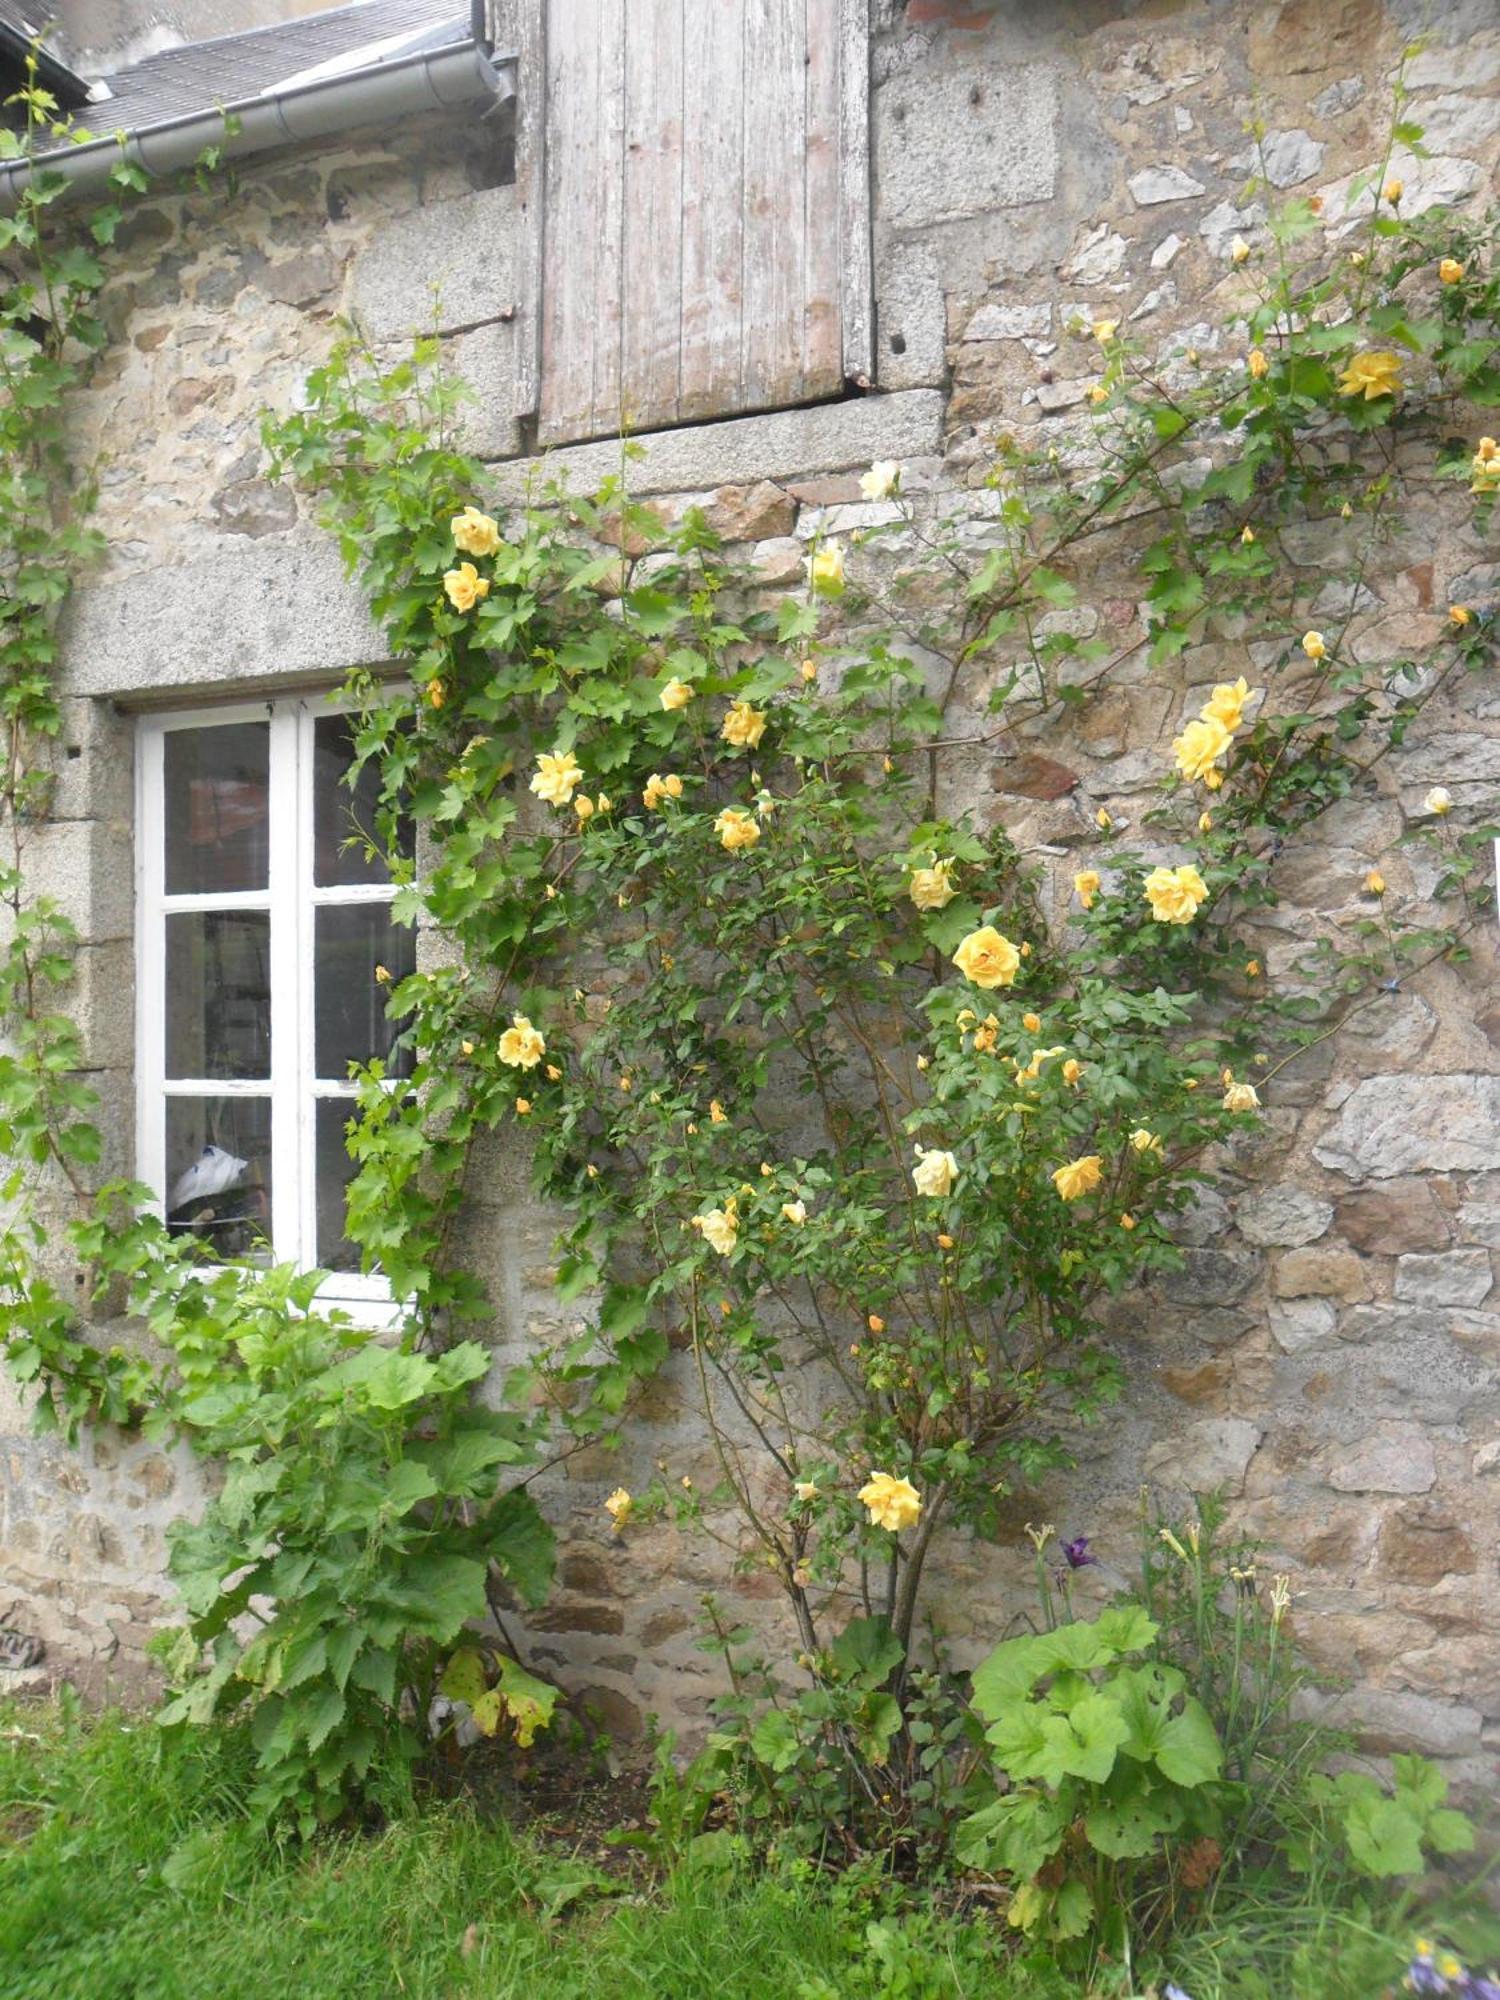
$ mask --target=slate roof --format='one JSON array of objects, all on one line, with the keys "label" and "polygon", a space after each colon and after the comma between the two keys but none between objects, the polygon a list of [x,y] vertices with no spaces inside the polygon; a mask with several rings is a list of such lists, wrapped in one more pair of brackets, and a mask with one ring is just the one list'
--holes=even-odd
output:
[{"label": "slate roof", "polygon": [[[263,28],[167,50],[105,77],[112,98],[93,112],[91,124],[132,131],[257,95],[317,66],[398,37],[413,37],[388,51],[371,50],[371,63],[443,47],[468,39],[471,21],[466,0],[354,0],[354,4]],[[16,0],[0,0],[0,8],[14,5]]]}]

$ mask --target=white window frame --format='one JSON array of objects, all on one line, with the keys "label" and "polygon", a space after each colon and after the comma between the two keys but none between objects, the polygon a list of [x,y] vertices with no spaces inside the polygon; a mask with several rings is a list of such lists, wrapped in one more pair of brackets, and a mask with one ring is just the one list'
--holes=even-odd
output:
[{"label": "white window frame", "polygon": [[[136,766],[136,1176],[155,1192],[157,1213],[164,1215],[167,1180],[165,1103],[173,1096],[269,1098],[271,1115],[271,1244],[274,1261],[311,1269],[316,1263],[316,1102],[356,1099],[356,1084],[315,1077],[314,992],[315,911],[321,906],[390,903],[399,891],[395,883],[318,886],[314,880],[314,725],[317,720],[350,711],[351,704],[335,695],[305,694],[153,712],[138,718]],[[184,1080],[166,1076],[166,916],[184,911],[270,911],[269,955],[272,1027],[269,1091],[260,1079]],[[268,722],[268,872],[266,889],[170,895],[165,890],[165,746],[168,733],[248,722]],[[318,1292],[318,1304],[347,1308],[364,1323],[383,1325],[394,1320],[392,1289],[383,1274],[344,1271],[332,1273]],[[292,910],[294,921],[277,923],[276,913]]]}]

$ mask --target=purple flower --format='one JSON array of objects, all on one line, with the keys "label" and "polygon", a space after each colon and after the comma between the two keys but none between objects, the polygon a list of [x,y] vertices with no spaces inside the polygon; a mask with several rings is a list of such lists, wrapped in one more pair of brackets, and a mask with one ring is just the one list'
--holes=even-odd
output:
[{"label": "purple flower", "polygon": [[1070,1569],[1076,1570],[1083,1567],[1096,1565],[1097,1559],[1089,1553],[1089,1537],[1081,1535],[1071,1540],[1062,1542],[1060,1547]]},{"label": "purple flower", "polygon": [[[1163,1989],[1163,2000],[1192,2000],[1190,1996],[1179,1986],[1174,1982],[1169,1981]],[[1092,1557],[1086,1560],[1093,1561]]]},{"label": "purple flower", "polygon": [[1417,1995],[1436,1996],[1446,1996],[1454,1992],[1449,1980],[1442,1974],[1429,1951],[1419,1950],[1409,1965],[1404,1984],[1409,1992]]},{"label": "purple flower", "polygon": [[1463,1974],[1458,1990],[1459,2000],[1500,2000],[1500,1979],[1468,1971]]}]

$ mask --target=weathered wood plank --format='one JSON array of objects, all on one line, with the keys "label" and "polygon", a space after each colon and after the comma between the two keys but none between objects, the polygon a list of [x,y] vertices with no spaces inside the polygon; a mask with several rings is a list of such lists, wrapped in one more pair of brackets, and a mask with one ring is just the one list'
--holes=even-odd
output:
[{"label": "weathered wood plank", "polygon": [[740,407],[768,406],[800,400],[803,394],[801,325],[804,295],[806,36],[803,0],[744,0],[746,25],[745,122],[745,240],[740,382]]},{"label": "weathered wood plank", "polygon": [[744,18],[742,0],[693,0],[689,45],[690,85],[685,96],[680,396],[679,417],[685,420],[720,414],[739,407],[740,326],[742,303],[744,144]]},{"label": "weathered wood plank", "polygon": [[842,338],[844,378],[869,385],[874,376],[873,327],[873,271],[869,126],[869,0],[841,0],[843,20],[841,43],[841,214],[843,238]]},{"label": "weathered wood plank", "polygon": [[596,176],[588,196],[595,210],[596,254],[592,381],[592,432],[599,436],[619,429],[625,417],[621,373],[624,218],[626,199],[625,25],[627,0],[602,0],[596,82]]},{"label": "weathered wood plank", "polygon": [[541,373],[545,227],[545,158],[547,121],[546,16],[548,0],[492,0],[490,35],[499,53],[517,55],[517,96],[515,118],[517,221],[522,247],[517,262],[518,279],[517,374],[516,415],[533,415],[538,411]]},{"label": "weathered wood plank", "polygon": [[685,13],[694,0],[627,0],[625,15],[625,77],[623,309],[621,367],[627,418],[631,429],[657,428],[677,421],[680,377],[684,224],[684,165]]},{"label": "weathered wood plank", "polygon": [[546,33],[547,110],[545,263],[543,305],[541,441],[580,434],[579,424],[591,425],[593,408],[593,353],[598,291],[600,211],[596,192],[599,171],[598,80],[601,34],[610,0],[549,0]]},{"label": "weathered wood plank", "polygon": [[805,0],[806,44],[805,115],[806,155],[803,185],[806,254],[802,309],[802,375],[807,395],[835,394],[843,384],[842,326],[842,195],[840,161],[841,128],[840,97],[842,31],[841,0]]}]

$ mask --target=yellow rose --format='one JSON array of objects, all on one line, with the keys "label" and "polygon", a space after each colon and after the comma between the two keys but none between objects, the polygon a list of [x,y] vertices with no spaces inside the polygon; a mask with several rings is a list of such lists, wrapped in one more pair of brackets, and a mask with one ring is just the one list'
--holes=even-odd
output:
[{"label": "yellow rose", "polygon": [[1393,176],[1387,179],[1381,191],[1383,199],[1394,207],[1400,204],[1404,191],[1404,183],[1398,178]]},{"label": "yellow rose", "polygon": [[818,666],[815,660],[809,657],[801,660],[800,673],[803,681],[809,683],[816,681],[818,673]]},{"label": "yellow rose", "polygon": [[1251,1083],[1230,1083],[1223,1094],[1223,1108],[1233,1113],[1245,1112],[1258,1108],[1260,1101],[1255,1088]]},{"label": "yellow rose", "polygon": [[694,691],[692,685],[674,676],[661,689],[659,698],[662,709],[668,711],[679,710],[688,704],[693,697]]},{"label": "yellow rose", "polygon": [[1232,241],[1230,248],[1231,261],[1237,265],[1242,264],[1247,261],[1251,253],[1249,245],[1241,237],[1237,236]]},{"label": "yellow rose", "polygon": [[560,753],[540,753],[537,759],[538,769],[530,781],[530,790],[545,802],[559,807],[566,806],[571,800],[575,790],[582,780],[582,772],[571,750]]},{"label": "yellow rose", "polygon": [[1364,892],[1370,895],[1378,897],[1384,894],[1387,886],[1385,880],[1379,870],[1371,868],[1367,873],[1364,879],[1363,886]]},{"label": "yellow rose", "polygon": [[1147,1128],[1137,1128],[1130,1133],[1129,1144],[1139,1154],[1154,1152],[1158,1154],[1162,1152],[1162,1140]]},{"label": "yellow rose", "polygon": [[1426,793],[1423,800],[1424,809],[1439,817],[1444,816],[1451,810],[1452,804],[1451,795],[1445,787],[1435,786]]},{"label": "yellow rose", "polygon": [[1173,869],[1158,866],[1144,878],[1144,891],[1155,921],[1176,924],[1191,922],[1200,904],[1207,898],[1208,890],[1195,866],[1186,864]]},{"label": "yellow rose", "polygon": [[1318,630],[1309,630],[1304,636],[1301,642],[1301,648],[1308,659],[1318,663],[1326,656],[1327,646],[1323,635]]},{"label": "yellow rose", "polygon": [[1098,1155],[1087,1155],[1056,1169],[1051,1177],[1058,1194],[1064,1201],[1072,1201],[1091,1191],[1099,1185],[1103,1177],[1102,1163]]},{"label": "yellow rose", "polygon": [[574,811],[580,823],[586,823],[593,815],[596,808],[593,800],[586,794],[580,793],[572,801]]},{"label": "yellow rose", "polygon": [[623,1486],[613,1491],[603,1503],[605,1509],[611,1517],[614,1526],[617,1531],[625,1525],[633,1511],[634,1503],[632,1496]]},{"label": "yellow rose", "polygon": [[805,1202],[801,1198],[782,1204],[781,1213],[784,1219],[795,1226],[802,1226],[807,1218],[807,1210]]},{"label": "yellow rose", "polygon": [[819,1490],[815,1482],[807,1481],[796,1481],[794,1485],[794,1493],[797,1500],[805,1503],[814,1500],[818,1497]]},{"label": "yellow rose", "polygon": [[519,1116],[525,1116],[529,1114],[532,1108],[530,1100],[519,1095],[515,1100],[515,1110]]},{"label": "yellow rose", "polygon": [[1094,323],[1092,330],[1094,339],[1101,345],[1106,344],[1115,338],[1118,322],[1111,319],[1102,319]]},{"label": "yellow rose", "polygon": [[1061,1072],[1064,1082],[1071,1086],[1075,1086],[1078,1082],[1083,1070],[1083,1066],[1080,1061],[1075,1058],[1069,1058],[1062,1065]]},{"label": "yellow rose", "polygon": [[452,518],[450,528],[453,541],[460,550],[469,555],[482,558],[494,555],[500,546],[500,533],[495,520],[469,503],[461,514]]},{"label": "yellow rose", "polygon": [[1101,876],[1096,870],[1082,870],[1073,876],[1073,888],[1086,912],[1092,908],[1096,896],[1101,886]]},{"label": "yellow rose", "polygon": [[727,1124],[729,1120],[720,1100],[714,1098],[710,1102],[709,1111],[710,1123],[716,1125]]},{"label": "yellow rose", "polygon": [[443,682],[439,678],[434,678],[428,683],[426,692],[429,704],[435,710],[439,710],[445,705],[446,693]]},{"label": "yellow rose", "polygon": [[887,1473],[874,1473],[858,1493],[857,1500],[868,1509],[870,1524],[897,1533],[914,1525],[919,1518],[922,1502],[918,1491],[907,1479],[895,1477]]},{"label": "yellow rose", "polygon": [[377,984],[389,985],[393,979],[389,970],[382,964],[377,964],[374,969],[374,978]]},{"label": "yellow rose", "polygon": [[714,821],[714,829],[723,847],[731,852],[752,847],[760,839],[761,831],[759,824],[753,815],[739,809],[725,808]]},{"label": "yellow rose", "polygon": [[1264,351],[1258,347],[1250,351],[1247,363],[1249,374],[1256,380],[1262,379],[1270,372],[1270,362]]},{"label": "yellow rose", "polygon": [[1465,272],[1465,265],[1454,258],[1446,256],[1440,260],[1438,271],[1441,282],[1447,285],[1456,284],[1463,279]]},{"label": "yellow rose", "polygon": [[1456,629],[1461,630],[1467,627],[1472,621],[1472,611],[1468,606],[1456,605],[1449,608],[1448,614],[1448,622]]},{"label": "yellow rose", "polygon": [[1022,1015],[1022,1027],[1030,1034],[1035,1035],[1040,1033],[1042,1025],[1040,1017],[1033,1012],[1028,1012]]},{"label": "yellow rose", "polygon": [[1113,825],[1112,817],[1105,808],[1101,807],[1095,813],[1095,824],[1101,832],[1109,832]]},{"label": "yellow rose", "polygon": [[927,1149],[917,1146],[916,1151],[917,1163],[911,1173],[917,1192],[928,1198],[943,1198],[950,1194],[960,1171],[957,1161],[950,1151],[938,1149]]},{"label": "yellow rose", "polygon": [[647,810],[657,810],[665,798],[680,799],[683,793],[682,779],[674,773],[664,776],[653,773],[649,778],[642,794],[643,804]]},{"label": "yellow rose", "polygon": [[844,593],[845,586],[843,547],[836,543],[827,543],[807,558],[810,585],[816,594],[835,599]]},{"label": "yellow rose", "polygon": [[1401,358],[1390,350],[1368,350],[1355,355],[1347,365],[1340,379],[1340,394],[1347,396],[1362,395],[1367,401],[1398,393],[1402,386],[1399,371]]},{"label": "yellow rose", "polygon": [[758,747],[765,730],[767,718],[765,712],[756,710],[747,701],[739,700],[731,705],[724,718],[721,727],[721,735],[734,749],[752,749]]},{"label": "yellow rose", "polygon": [[546,1044],[543,1036],[532,1024],[528,1017],[518,1013],[513,1018],[513,1025],[501,1035],[498,1051],[500,1060],[508,1065],[529,1069],[536,1066],[545,1051]]},{"label": "yellow rose", "polygon": [[1088,394],[1090,403],[1100,407],[1109,400],[1111,392],[1109,387],[1103,382],[1097,382],[1090,386]]},{"label": "yellow rose", "polygon": [[739,1224],[734,1202],[729,1202],[722,1208],[715,1208],[692,1218],[693,1225],[716,1252],[727,1257],[736,1249]]},{"label": "yellow rose", "polygon": [[1020,957],[1017,947],[991,926],[987,925],[964,938],[952,959],[955,966],[972,983],[985,990],[1012,985],[1019,967]]},{"label": "yellow rose", "polygon": [[954,862],[952,856],[939,861],[934,854],[931,866],[912,870],[909,891],[910,899],[919,910],[941,910],[957,893],[951,878]]},{"label": "yellow rose", "polygon": [[1186,725],[1181,735],[1172,744],[1178,770],[1189,781],[1203,778],[1232,747],[1232,734],[1224,723],[1216,718],[1205,716]]},{"label": "yellow rose", "polygon": [[1242,529],[1240,538],[1243,545],[1251,545],[1255,543],[1257,538],[1253,528],[1247,523]]},{"label": "yellow rose", "polygon": [[973,1035],[972,1047],[976,1053],[990,1053],[994,1051],[998,1037],[999,1023],[995,1016],[989,1015],[983,1023],[976,1026]]},{"label": "yellow rose", "polygon": [[490,580],[480,577],[472,562],[464,562],[455,569],[447,571],[444,576],[444,590],[451,604],[462,614],[472,610],[475,604],[489,594]]},{"label": "yellow rose", "polygon": [[1252,697],[1246,680],[1241,677],[1233,683],[1222,683],[1215,686],[1209,700],[1199,712],[1203,721],[1216,721],[1232,734],[1242,725],[1244,705]]},{"label": "yellow rose", "polygon": [[872,464],[868,472],[860,477],[859,483],[862,494],[867,501],[876,502],[891,498],[899,492],[901,479],[901,466],[895,461],[877,461]]},{"label": "yellow rose", "polygon": [[1212,830],[1213,822],[1211,814],[1205,811],[1200,814],[1197,824],[1199,832],[1206,834]]}]

